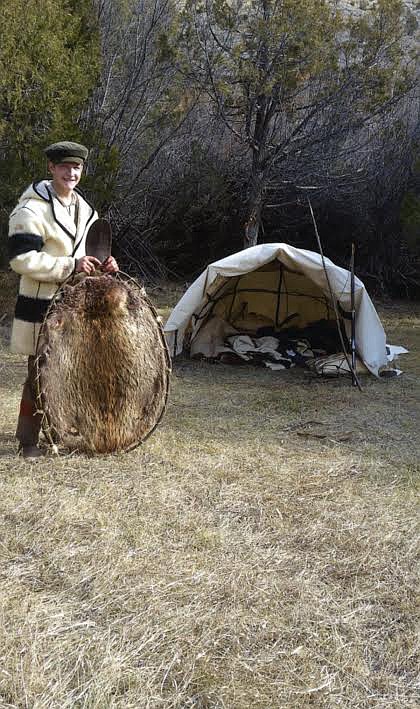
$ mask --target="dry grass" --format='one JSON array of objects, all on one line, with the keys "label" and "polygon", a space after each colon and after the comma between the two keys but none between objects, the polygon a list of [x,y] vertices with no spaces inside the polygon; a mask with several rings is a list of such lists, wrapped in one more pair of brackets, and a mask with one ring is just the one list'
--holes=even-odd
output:
[{"label": "dry grass", "polygon": [[[405,304],[383,310],[390,341],[407,345],[412,351],[401,360],[405,373],[399,380],[366,380],[363,395],[344,381],[319,383],[298,372],[278,374],[256,369],[178,362],[175,367],[169,408],[162,425],[143,447],[130,454],[89,458],[75,454],[29,464],[15,457],[13,434],[25,362],[4,349],[0,377],[3,407],[0,446],[1,511],[0,516],[0,707],[44,708],[190,708],[269,709],[276,707],[418,707],[418,650],[416,634],[417,547],[416,511],[418,476],[420,372],[420,308]],[[157,294],[162,310],[169,297],[163,290]]]}]

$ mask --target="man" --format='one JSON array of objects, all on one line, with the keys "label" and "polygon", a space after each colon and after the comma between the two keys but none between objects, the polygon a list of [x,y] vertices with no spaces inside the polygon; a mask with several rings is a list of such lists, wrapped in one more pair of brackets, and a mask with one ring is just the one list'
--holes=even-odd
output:
[{"label": "man", "polygon": [[48,146],[45,150],[52,179],[34,183],[25,190],[10,217],[9,226],[9,254],[11,268],[21,276],[12,332],[11,347],[12,352],[28,355],[28,376],[24,386],[16,434],[19,444],[19,449],[25,458],[35,458],[41,455],[38,443],[42,416],[37,411],[34,386],[34,358],[39,330],[50,303],[60,284],[74,272],[90,274],[99,266],[107,273],[118,272],[118,265],[111,255],[102,265],[94,256],[85,256],[85,242],[88,229],[98,216],[94,209],[77,188],[88,153],[87,147],[77,143],[64,141]]}]

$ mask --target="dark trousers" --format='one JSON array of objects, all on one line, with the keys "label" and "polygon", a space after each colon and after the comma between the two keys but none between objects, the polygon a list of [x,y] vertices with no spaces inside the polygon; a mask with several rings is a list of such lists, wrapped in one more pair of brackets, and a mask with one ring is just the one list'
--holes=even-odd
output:
[{"label": "dark trousers", "polygon": [[16,433],[16,437],[19,442],[21,447],[26,446],[34,446],[38,445],[39,437],[41,426],[42,414],[37,412],[36,398],[35,379],[36,370],[35,365],[35,356],[29,356],[28,361],[28,374],[23,389]]}]

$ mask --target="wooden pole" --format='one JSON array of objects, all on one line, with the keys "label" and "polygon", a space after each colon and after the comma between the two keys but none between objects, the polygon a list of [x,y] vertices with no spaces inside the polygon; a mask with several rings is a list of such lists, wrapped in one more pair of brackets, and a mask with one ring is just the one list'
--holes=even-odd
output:
[{"label": "wooden pole", "polygon": [[355,249],[354,243],[352,243],[351,254],[351,328],[351,345],[352,377],[352,383],[354,387],[358,385],[356,374],[356,331],[355,333],[356,325],[355,300],[355,275],[354,271]]},{"label": "wooden pole", "polygon": [[353,362],[349,358],[340,325],[340,319],[335,296],[332,289],[326,264],[321,242],[311,202],[308,196],[307,198],[308,204],[310,211],[319,250],[321,257],[323,268],[326,278],[331,300],[335,313],[338,333],[343,350],[343,354],[352,376],[352,380],[361,392],[363,390],[357,376],[355,366],[353,368]]}]

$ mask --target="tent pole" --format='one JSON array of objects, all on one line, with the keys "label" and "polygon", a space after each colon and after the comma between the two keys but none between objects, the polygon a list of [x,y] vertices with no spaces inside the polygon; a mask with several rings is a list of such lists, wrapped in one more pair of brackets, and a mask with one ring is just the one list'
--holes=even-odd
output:
[{"label": "tent pole", "polygon": [[309,207],[314,227],[316,237],[324,271],[331,299],[333,305],[336,318],[337,327],[341,344],[343,349],[343,353],[352,376],[352,380],[358,387],[360,391],[363,391],[356,373],[356,367],[352,360],[349,359],[346,346],[341,329],[339,315],[335,298],[332,289],[327,269],[326,267],[324,255],[320,238],[311,202],[308,196],[307,198]]},{"label": "tent pole", "polygon": [[279,278],[277,294],[277,302],[276,306],[275,323],[275,328],[277,328],[279,324],[280,303],[281,299],[281,290],[283,279],[283,266],[280,261]]}]

